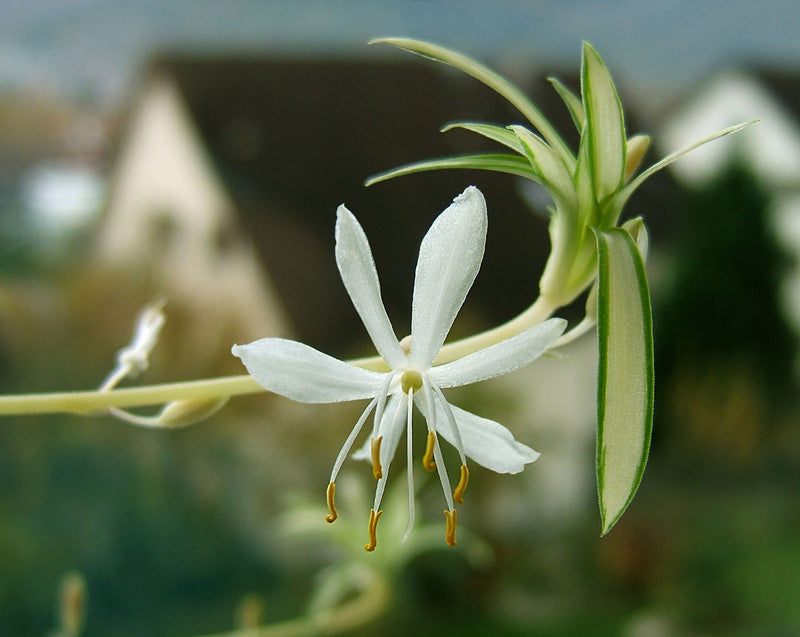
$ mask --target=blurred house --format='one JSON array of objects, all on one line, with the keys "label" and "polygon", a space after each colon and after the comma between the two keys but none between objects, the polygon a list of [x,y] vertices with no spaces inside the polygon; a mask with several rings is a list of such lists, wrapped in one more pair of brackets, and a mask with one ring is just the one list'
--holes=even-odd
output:
[{"label": "blurred house", "polygon": [[[728,70],[710,78],[685,97],[663,122],[659,138],[664,149],[680,148],[717,130],[740,123],[758,119],[756,124],[741,132],[716,141],[692,152],[671,166],[672,173],[682,182],[693,187],[703,187],[736,159],[753,173],[772,198],[771,218],[779,239],[793,255],[800,255],[800,75],[795,72],[758,69]],[[797,266],[786,282],[785,295],[786,309],[796,329],[800,329],[800,259],[795,257]]]},{"label": "blurred house", "polygon": [[518,118],[501,99],[471,79],[441,73],[439,68],[414,62],[350,60],[281,60],[163,56],[150,63],[127,119],[128,124],[119,145],[106,208],[97,239],[96,255],[100,263],[140,269],[160,292],[189,305],[200,319],[233,321],[234,338],[240,342],[260,336],[291,334],[328,351],[343,352],[364,341],[364,333],[338,278],[333,253],[336,206],[344,202],[361,220],[372,244],[389,313],[397,318],[398,333],[407,330],[413,272],[419,242],[432,219],[472,182],[484,191],[492,215],[487,258],[468,306],[476,320],[506,320],[525,307],[534,296],[547,247],[546,220],[531,217],[510,176],[450,171],[408,177],[365,189],[362,181],[372,174],[407,162],[481,149],[481,140],[457,132],[442,136],[437,129],[454,118],[495,120],[504,124]]},{"label": "blurred house", "polygon": [[105,144],[111,119],[98,106],[51,94],[46,91],[12,92],[0,90],[0,245],[0,271],[24,271],[30,257],[50,256],[66,245],[65,239],[79,231],[85,230],[95,219],[102,205],[104,164],[107,149]]}]

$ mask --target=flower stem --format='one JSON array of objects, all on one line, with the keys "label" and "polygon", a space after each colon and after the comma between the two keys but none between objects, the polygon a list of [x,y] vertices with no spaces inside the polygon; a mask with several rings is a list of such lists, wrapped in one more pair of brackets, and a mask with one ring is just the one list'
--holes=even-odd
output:
[{"label": "flower stem", "polygon": [[[133,387],[112,390],[21,394],[0,397],[0,416],[58,413],[88,414],[105,410],[111,407],[124,408],[153,405],[161,405],[175,401],[190,400],[204,400],[256,393],[266,391],[250,376],[245,374],[192,381]],[[506,323],[481,333],[444,345],[434,363],[441,364],[454,360],[511,337],[546,320],[557,307],[541,295],[530,307]],[[380,356],[349,360],[353,365],[378,371],[389,370]]]},{"label": "flower stem", "polygon": [[25,394],[0,397],[0,415],[25,414],[39,414],[65,412],[79,414],[87,414],[113,407],[131,407],[163,404],[178,400],[207,399],[256,393],[265,391],[253,378],[246,374],[233,376],[174,383],[125,388],[108,391],[90,391]]},{"label": "flower stem", "polygon": [[458,359],[482,349],[505,340],[541,323],[551,316],[557,307],[553,305],[543,296],[539,296],[535,302],[523,312],[507,322],[489,330],[480,333],[445,345],[441,348],[433,364],[439,365]]},{"label": "flower stem", "polygon": [[308,616],[250,629],[239,630],[232,632],[209,635],[205,637],[311,637],[321,635],[331,635],[347,633],[366,625],[381,615],[388,609],[391,598],[389,586],[386,577],[373,570],[361,571],[366,579],[360,594],[347,602],[332,609]]}]

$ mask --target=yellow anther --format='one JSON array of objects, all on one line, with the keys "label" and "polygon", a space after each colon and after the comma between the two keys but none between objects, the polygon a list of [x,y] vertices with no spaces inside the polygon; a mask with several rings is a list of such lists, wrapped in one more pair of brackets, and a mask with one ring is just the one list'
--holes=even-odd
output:
[{"label": "yellow anther", "polygon": [[365,551],[371,552],[375,550],[377,543],[376,530],[378,521],[384,510],[380,510],[376,513],[374,509],[370,509],[370,516],[368,526],[369,542],[365,546]]},{"label": "yellow anther", "polygon": [[326,492],[327,504],[330,514],[325,518],[328,523],[332,523],[338,518],[338,514],[336,510],[334,501],[335,495],[335,483],[331,482],[328,486]]},{"label": "yellow anther", "polygon": [[444,512],[446,519],[446,541],[449,546],[455,546],[456,544],[455,534],[457,519],[457,512],[455,508],[451,511],[445,509]]},{"label": "yellow anther", "polygon": [[460,479],[454,491],[454,500],[458,503],[463,503],[463,494],[467,486],[469,478],[469,472],[467,466],[463,463],[460,468]]},{"label": "yellow anther", "polygon": [[408,394],[411,389],[416,393],[423,387],[423,381],[422,376],[419,372],[412,370],[406,370],[401,377],[401,387],[403,392]]},{"label": "yellow anther", "polygon": [[424,468],[428,471],[432,471],[436,468],[436,464],[433,459],[436,440],[436,434],[432,431],[428,431],[426,446],[426,449],[422,461]]},{"label": "yellow anther", "polygon": [[382,436],[371,439],[371,453],[373,468],[373,473],[376,480],[382,479],[382,467],[380,461],[380,451],[382,440]]}]

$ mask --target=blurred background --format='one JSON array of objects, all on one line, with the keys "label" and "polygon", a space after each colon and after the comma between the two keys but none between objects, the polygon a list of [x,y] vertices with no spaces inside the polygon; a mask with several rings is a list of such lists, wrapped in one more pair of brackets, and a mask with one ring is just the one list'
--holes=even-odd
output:
[{"label": "blurred background", "polygon": [[[657,410],[650,464],[635,502],[612,532],[600,539],[594,480],[595,347],[593,335],[521,372],[453,394],[454,402],[502,422],[543,456],[518,476],[497,476],[475,467],[466,504],[458,510],[463,542],[446,551],[438,487],[424,482],[419,493],[442,544],[392,566],[388,610],[357,634],[416,634],[511,635],[800,635],[800,445],[797,342],[800,310],[800,14],[795,1],[548,2],[324,1],[229,2],[52,0],[37,2],[0,2],[0,393],[97,388],[113,366],[115,353],[128,342],[139,308],[157,296],[167,297],[167,322],[143,383],[243,373],[229,346],[269,335],[294,336],[338,356],[371,354],[371,347],[339,281],[333,257],[334,210],[343,201],[358,216],[371,240],[387,306],[400,336],[407,331],[416,249],[431,220],[470,183],[484,190],[491,215],[486,260],[453,334],[464,335],[512,317],[532,301],[547,252],[545,197],[510,176],[464,172],[417,175],[364,189],[364,178],[408,161],[482,149],[479,139],[437,129],[457,118],[513,124],[520,116],[474,80],[366,40],[386,34],[433,40],[483,60],[525,88],[564,132],[572,125],[543,78],[555,74],[576,91],[582,39],[599,49],[619,86],[630,132],[646,131],[655,139],[646,163],[715,130],[758,117],[760,124],[691,155],[646,184],[628,204],[627,216],[643,215],[648,223],[657,357]],[[57,592],[81,581],[89,592],[84,635],[196,635],[232,630],[243,603],[272,623],[303,614],[322,568],[362,558],[369,507],[346,513],[358,530],[349,543],[359,556],[326,539],[327,524],[311,543],[286,532],[285,517],[300,500],[322,504],[331,464],[361,406],[305,406],[262,395],[237,399],[206,422],[178,431],[144,431],[106,417],[13,417],[0,422],[0,634],[47,635],[58,625]],[[370,490],[369,466],[351,465],[352,478]],[[472,559],[470,547],[481,546],[485,559]],[[387,513],[404,523],[404,506]],[[388,537],[377,551],[394,552]]]}]

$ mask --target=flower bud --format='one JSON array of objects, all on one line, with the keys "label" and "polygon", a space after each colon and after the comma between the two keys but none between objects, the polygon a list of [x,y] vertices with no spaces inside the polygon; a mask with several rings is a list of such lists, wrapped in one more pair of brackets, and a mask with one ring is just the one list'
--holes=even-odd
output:
[{"label": "flower bud", "polygon": [[222,408],[228,402],[228,397],[216,398],[206,399],[197,399],[179,400],[168,403],[156,417],[157,426],[172,428],[181,428],[208,418]]},{"label": "flower bud", "polygon": [[626,183],[637,171],[650,145],[650,138],[648,135],[640,134],[632,137],[627,140],[627,147],[625,171],[624,179]]}]

